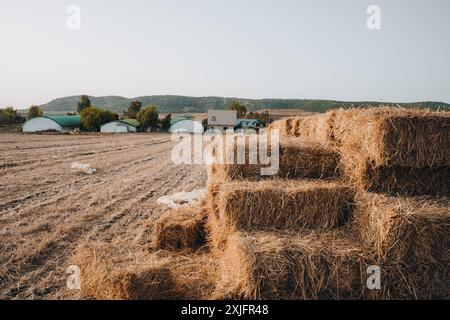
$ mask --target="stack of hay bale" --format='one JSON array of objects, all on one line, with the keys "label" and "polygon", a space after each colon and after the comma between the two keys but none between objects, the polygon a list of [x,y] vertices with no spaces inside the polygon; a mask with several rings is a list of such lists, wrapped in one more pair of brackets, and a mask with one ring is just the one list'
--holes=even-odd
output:
[{"label": "stack of hay bale", "polygon": [[[280,298],[284,299],[349,298],[450,298],[449,256],[450,236],[449,182],[450,178],[450,113],[381,107],[346,110],[336,110],[308,117],[285,118],[272,124],[270,129],[278,129],[282,138],[280,150],[280,169],[278,177],[261,181],[258,168],[241,165],[228,165],[216,166],[211,169],[209,219],[212,249],[220,259],[220,278],[216,291],[222,298]],[[369,290],[366,284],[368,277],[367,268],[372,265],[379,266],[381,271],[381,290]]]},{"label": "stack of hay bale", "polygon": [[[205,203],[193,208],[168,211],[153,224],[152,249],[172,253],[143,269],[144,288],[150,286],[155,289],[140,289],[145,295],[139,298],[157,298],[176,297],[234,299],[393,299],[450,298],[449,256],[450,242],[450,202],[449,198],[450,164],[450,113],[380,107],[348,110],[334,110],[324,114],[283,119],[272,124],[270,129],[279,129],[282,138],[280,146],[280,169],[275,176],[261,177],[262,165],[250,164],[247,157],[244,164],[213,164],[208,169],[208,196]],[[379,266],[381,271],[381,289],[370,290],[367,285],[368,266]],[[94,259],[81,259],[87,271]],[[249,146],[245,141],[241,146],[248,154]],[[149,263],[138,262],[141,269]]]},{"label": "stack of hay bale", "polygon": [[348,229],[358,238],[365,251],[372,254],[383,275],[383,288],[375,296],[381,298],[448,298],[450,280],[448,268],[450,260],[450,202],[448,198],[450,194],[450,113],[419,110],[379,107],[347,110],[336,110],[310,117],[286,119],[273,125],[273,128],[278,128],[284,137],[293,137],[323,142],[339,151],[341,158],[339,169],[342,173],[342,183],[349,183],[356,192],[355,205]]},{"label": "stack of hay bale", "polygon": [[337,148],[342,156],[341,166],[347,177],[361,189],[377,192],[395,193],[415,196],[420,195],[449,196],[450,192],[448,181],[450,177],[449,167],[450,159],[450,145],[449,112],[434,112],[426,110],[406,109],[381,107],[373,108],[342,110],[334,110],[327,113],[304,118],[286,119],[281,123],[275,123],[274,128],[279,127],[283,135],[300,137],[322,142]]},{"label": "stack of hay bale", "polygon": [[284,139],[280,146],[280,170],[276,176],[261,177],[261,165],[213,165],[210,171],[208,202],[211,250],[219,260],[219,279],[215,293],[218,298],[249,299],[321,299],[362,298],[366,291],[364,283],[367,262],[373,262],[373,258],[354,242],[351,234],[346,231],[354,209],[356,193],[349,183],[341,183],[339,170],[340,156],[338,150],[318,142],[299,139]]}]

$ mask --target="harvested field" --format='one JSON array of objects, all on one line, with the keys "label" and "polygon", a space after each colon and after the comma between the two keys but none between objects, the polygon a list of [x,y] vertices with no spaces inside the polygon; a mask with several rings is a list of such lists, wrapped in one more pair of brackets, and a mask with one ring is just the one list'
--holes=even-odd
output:
[{"label": "harvested field", "polygon": [[[165,210],[155,203],[159,197],[181,191],[188,191],[205,187],[206,179],[206,169],[200,166],[175,166],[170,159],[170,152],[173,145],[169,135],[40,135],[0,134],[0,240],[2,247],[0,254],[0,297],[7,299],[45,299],[78,298],[79,292],[66,290],[66,268],[72,264],[71,258],[78,244],[86,241],[95,242],[123,241],[125,248],[131,249],[135,246],[150,247],[150,234],[144,222],[158,217]],[[71,162],[88,163],[99,171],[91,176],[71,171]]]},{"label": "harvested field", "polygon": [[[274,176],[263,176],[262,167],[271,165],[277,150],[271,148],[265,163],[253,164],[249,157],[264,157],[267,141],[254,145],[245,143],[232,145],[233,156],[240,164],[201,166],[176,166],[169,160],[172,143],[167,135],[88,136],[52,135],[33,136],[17,135],[2,135],[4,142],[0,147],[0,170],[2,177],[0,188],[0,239],[4,245],[0,254],[0,294],[2,298],[54,299],[65,298],[110,299],[388,299],[448,299],[450,295],[449,254],[450,250],[449,167],[446,159],[448,139],[447,113],[380,108],[353,110],[335,110],[322,115],[300,116],[276,122],[273,126],[283,129],[280,151],[280,171]],[[156,204],[166,203],[175,208],[191,202],[185,193],[163,198],[176,192],[204,188],[207,182],[207,199],[198,199],[195,206],[169,210]],[[68,290],[66,268],[72,265],[81,267],[82,291]],[[223,156],[216,150],[211,154],[216,160]],[[237,141],[243,136],[235,135],[229,140]]]}]

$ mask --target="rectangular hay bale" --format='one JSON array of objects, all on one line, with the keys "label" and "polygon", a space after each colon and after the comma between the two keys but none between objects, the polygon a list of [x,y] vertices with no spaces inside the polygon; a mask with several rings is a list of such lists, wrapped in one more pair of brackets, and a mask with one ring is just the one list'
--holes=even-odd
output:
[{"label": "rectangular hay bale", "polygon": [[293,117],[287,117],[273,122],[268,126],[269,131],[274,130],[278,130],[280,137],[285,137],[294,135],[293,134],[293,124],[297,118]]},{"label": "rectangular hay bale", "polygon": [[218,179],[224,181],[228,180],[251,179],[264,179],[276,177],[293,179],[294,178],[301,178],[322,179],[333,178],[339,176],[339,172],[338,168],[340,159],[339,153],[333,149],[319,144],[298,140],[288,139],[280,142],[279,155],[279,170],[274,176],[266,176],[262,175],[261,169],[269,166],[261,164],[259,160],[257,164],[250,164],[249,155],[249,147],[247,143],[243,149],[245,153],[245,163],[238,164],[236,160],[234,164],[228,164],[218,163],[211,165],[210,172],[210,176],[216,175]]},{"label": "rectangular hay bale", "polygon": [[170,210],[164,213],[153,223],[153,227],[151,239],[152,247],[164,250],[186,250],[190,251],[198,249],[203,246],[205,238],[205,226],[207,214],[206,208],[203,204],[198,206],[175,209]]},{"label": "rectangular hay bale", "polygon": [[371,162],[373,166],[390,166],[425,167],[450,166],[450,112],[433,111],[422,109],[411,109],[387,107],[378,107],[330,110],[326,113],[307,117],[300,122],[295,132],[295,136],[307,138],[320,142],[328,141],[328,143],[336,146],[345,154],[355,154],[359,157],[365,156],[367,161]]},{"label": "rectangular hay bale", "polygon": [[355,184],[358,188],[372,192],[380,192],[395,195],[420,196],[424,195],[439,196],[450,196],[450,184],[447,182],[450,181],[450,166],[438,167],[424,167],[420,168],[396,166],[382,166],[376,167],[366,161],[365,157],[357,158],[357,155],[346,155],[342,157],[341,170],[350,183]]},{"label": "rectangular hay bale", "polygon": [[192,253],[181,254],[162,251],[150,253],[134,248],[127,247],[125,243],[115,242],[113,243],[93,243],[83,244],[77,248],[73,261],[81,270],[81,292],[83,297],[92,299],[105,300],[150,300],[183,299],[193,300],[204,299],[211,299],[217,280],[217,267],[216,258],[206,251],[202,249]]},{"label": "rectangular hay bale", "polygon": [[367,265],[372,263],[370,255],[366,255],[353,241],[341,232],[333,232],[324,234],[306,233],[253,232],[249,233],[239,232],[232,235],[224,252],[220,264],[222,276],[216,291],[216,297],[230,299],[357,299],[363,297],[366,293],[366,273]]},{"label": "rectangular hay bale", "polygon": [[365,154],[368,160],[375,166],[390,166],[425,167],[450,166],[450,112],[442,112],[419,109],[412,109],[380,107],[376,108],[339,110],[334,113],[333,128],[333,137],[343,152],[357,152]]},{"label": "rectangular hay bale", "polygon": [[450,257],[447,252],[450,248],[450,201],[446,199],[429,199],[421,197],[394,197],[371,193],[366,193],[358,195],[352,220],[352,224],[360,237],[367,243],[374,248],[377,255],[385,260],[415,264],[419,263],[424,264],[450,262]]},{"label": "rectangular hay bale", "polygon": [[293,131],[293,135],[300,138],[305,139],[326,145],[332,146],[334,141],[333,138],[333,123],[336,111],[332,110],[326,113],[321,113],[302,118],[296,123]]},{"label": "rectangular hay bale", "polygon": [[223,184],[217,194],[217,216],[221,225],[229,225],[241,230],[248,231],[278,229],[297,229],[306,228],[324,230],[336,228],[345,225],[349,218],[352,208],[354,196],[353,188],[334,182],[313,181],[301,180],[269,180],[267,181],[236,181]]},{"label": "rectangular hay bale", "polygon": [[73,259],[76,266],[80,267],[81,273],[81,291],[83,296],[100,300],[153,300],[170,299],[177,296],[173,279],[169,268],[167,259],[159,259],[155,256],[150,256],[146,255],[142,252],[131,252],[124,249],[119,245],[107,244],[91,243],[79,246]]},{"label": "rectangular hay bale", "polygon": [[358,196],[356,208],[351,225],[369,250],[373,250],[385,274],[383,282],[383,294],[385,298],[428,299],[436,298],[441,299],[450,297],[450,276],[449,272],[450,258],[450,201],[446,199],[429,199],[421,197],[391,197],[379,194],[366,193]]}]

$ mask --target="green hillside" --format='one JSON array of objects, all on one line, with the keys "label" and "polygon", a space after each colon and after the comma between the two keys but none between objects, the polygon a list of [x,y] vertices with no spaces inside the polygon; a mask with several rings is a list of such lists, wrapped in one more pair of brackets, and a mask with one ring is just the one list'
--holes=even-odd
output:
[{"label": "green hillside", "polygon": [[[118,96],[94,97],[90,97],[92,104],[96,106],[116,112],[121,112],[127,109],[132,100],[140,100],[144,106],[150,104],[159,106],[160,112],[174,112],[172,113],[188,112],[192,113],[196,112],[201,113],[205,112],[209,109],[222,109],[230,100],[237,100],[246,105],[249,111],[255,111],[263,109],[301,109],[306,111],[321,112],[334,108],[356,106],[364,104],[379,105],[379,102],[361,101],[347,102],[328,100],[286,99],[249,99],[233,98],[211,97],[193,97],[169,95],[156,95],[139,97],[131,99]],[[63,98],[56,99],[42,106],[46,113],[51,113],[74,112],[81,96],[72,96]],[[439,102],[417,102],[413,103],[383,103],[386,105],[398,105],[406,107],[428,108],[433,109],[450,110],[450,104]]]}]

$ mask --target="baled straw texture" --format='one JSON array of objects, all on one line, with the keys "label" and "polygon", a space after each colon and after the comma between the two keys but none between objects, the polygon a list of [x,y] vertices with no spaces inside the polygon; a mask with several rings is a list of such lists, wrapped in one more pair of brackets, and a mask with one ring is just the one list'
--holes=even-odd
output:
[{"label": "baled straw texture", "polygon": [[294,135],[295,128],[298,123],[303,117],[297,116],[299,117],[289,117],[285,118],[275,121],[269,125],[268,130],[270,131],[274,130],[278,130],[281,138],[282,137],[283,138]]},{"label": "baled straw texture", "polygon": [[169,299],[177,296],[173,279],[169,268],[167,259],[159,259],[154,255],[147,255],[143,252],[130,252],[126,250],[121,250],[120,246],[94,243],[92,244],[86,244],[78,247],[74,259],[75,265],[79,266],[81,270],[81,288],[83,296],[100,300],[152,300]]},{"label": "baled straw texture", "polygon": [[366,271],[367,265],[372,263],[371,257],[366,254],[349,238],[340,232],[333,232],[324,234],[306,233],[282,233],[254,232],[252,233],[236,233],[231,236],[220,263],[221,272],[222,276],[216,291],[216,296],[220,298],[233,299],[339,299],[360,298],[366,293]]},{"label": "baled straw texture", "polygon": [[333,182],[298,180],[269,180],[265,181],[236,181],[210,187],[209,203],[210,205],[208,221],[210,232],[210,240],[213,249],[220,251],[224,248],[228,235],[236,231],[241,231],[297,229],[309,229],[326,230],[340,227],[346,225],[352,210],[354,193],[352,188]]},{"label": "baled straw texture", "polygon": [[166,250],[186,250],[190,251],[195,250],[203,246],[205,238],[205,225],[207,217],[207,213],[205,205],[203,205],[170,210],[162,214],[154,223],[152,233],[152,245],[154,248]]},{"label": "baled straw texture", "polygon": [[450,263],[450,203],[448,199],[435,199],[391,197],[378,194],[362,194],[357,197],[357,204],[352,223],[353,227],[369,249],[373,250],[385,274],[383,293],[385,298],[427,299],[434,298],[450,298],[450,276],[448,267]]},{"label": "baled straw texture", "polygon": [[341,169],[349,179],[362,189],[377,192],[385,192],[393,194],[450,196],[448,181],[450,177],[450,112],[440,112],[425,110],[379,107],[377,108],[362,108],[345,110],[341,109],[305,118],[299,125],[296,132],[297,136],[323,142],[327,140],[329,145],[337,147],[341,154]]},{"label": "baled straw texture", "polygon": [[291,179],[296,178],[302,178],[321,179],[337,177],[339,173],[338,169],[340,157],[339,153],[335,149],[318,144],[300,140],[288,139],[280,142],[279,155],[279,171],[274,176],[262,176],[261,169],[269,166],[261,164],[260,160],[255,164],[251,164],[249,158],[250,148],[247,142],[243,148],[245,155],[245,163],[238,164],[236,160],[234,164],[217,163],[210,166],[210,175],[217,175],[217,179],[224,180],[253,179],[264,179],[276,177],[287,178]]},{"label": "baled straw texture", "polygon": [[170,271],[175,283],[176,289],[180,296],[179,299],[196,300],[213,299],[213,295],[218,279],[218,266],[216,257],[211,254],[206,248],[202,248],[194,253],[190,254],[175,255],[170,258],[172,262],[169,266]]},{"label": "baled straw texture", "polygon": [[358,152],[366,155],[368,160],[375,166],[403,166],[419,168],[424,167],[450,166],[450,112],[441,112],[426,110],[381,107],[377,108],[367,108],[334,111],[333,130],[333,140],[341,149],[343,153]]},{"label": "baled straw texture", "polygon": [[422,109],[413,109],[397,108],[380,106],[376,107],[331,110],[326,113],[305,117],[294,130],[296,136],[311,139],[318,142],[328,143],[339,147],[342,153],[352,154],[357,153],[365,155],[368,161],[374,166],[390,166],[425,167],[450,166],[450,112],[433,111]]},{"label": "baled straw texture", "polygon": [[367,161],[366,157],[355,154],[347,154],[342,156],[341,168],[349,182],[353,184],[360,189],[375,192],[381,192],[396,195],[419,196],[423,195],[440,196],[450,196],[450,184],[447,182],[450,181],[450,166],[438,167],[425,167],[421,168],[394,166],[384,166],[376,167]]},{"label": "baled straw texture", "polygon": [[358,195],[352,223],[364,241],[374,247],[378,256],[383,257],[387,260],[403,261],[407,263],[421,263],[426,264],[440,262],[450,258],[446,253],[450,246],[450,201],[446,199],[429,199],[418,197],[414,198],[392,197],[379,194],[367,193]]},{"label": "baled straw texture", "polygon": [[245,231],[277,229],[284,229],[311,228],[323,230],[335,228],[344,225],[347,221],[351,211],[354,195],[353,190],[347,186],[332,182],[297,180],[271,180],[257,182],[241,181],[231,182],[223,185],[219,194],[219,213],[223,222],[227,222]]},{"label": "baled straw texture", "polygon": [[217,260],[203,248],[193,253],[184,254],[165,251],[160,251],[152,253],[141,251],[121,249],[120,243],[91,243],[78,246],[73,262],[81,268],[81,283],[82,295],[87,298],[102,300],[154,300],[177,299],[211,299],[217,280]]},{"label": "baled straw texture", "polygon": [[330,146],[332,146],[334,141],[334,121],[336,110],[331,110],[331,111],[302,118],[301,120],[297,122],[293,131],[293,135],[297,137]]}]

